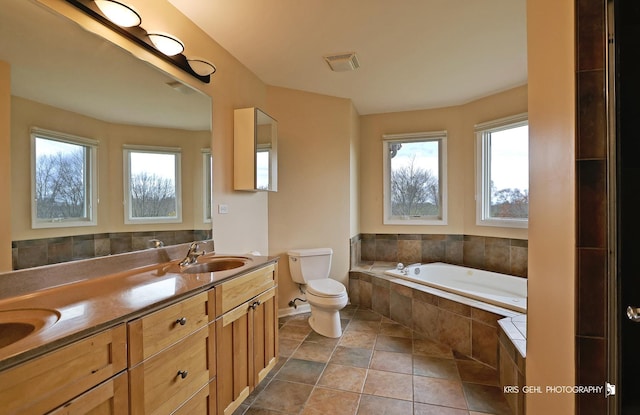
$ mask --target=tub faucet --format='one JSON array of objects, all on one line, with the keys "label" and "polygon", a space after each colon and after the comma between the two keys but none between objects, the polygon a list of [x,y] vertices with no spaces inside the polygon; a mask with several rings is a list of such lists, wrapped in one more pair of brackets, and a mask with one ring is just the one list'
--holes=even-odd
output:
[{"label": "tub faucet", "polygon": [[178,265],[182,267],[187,266],[193,264],[197,261],[197,258],[205,253],[203,249],[203,251],[198,251],[198,247],[199,247],[197,242],[193,242],[190,246],[186,256]]}]

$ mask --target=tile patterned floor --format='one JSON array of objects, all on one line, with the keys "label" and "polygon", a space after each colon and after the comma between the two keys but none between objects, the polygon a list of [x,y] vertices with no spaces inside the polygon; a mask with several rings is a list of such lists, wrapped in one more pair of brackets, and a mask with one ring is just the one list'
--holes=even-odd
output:
[{"label": "tile patterned floor", "polygon": [[348,306],[341,311],[343,334],[338,340],[321,336],[312,331],[307,322],[308,314],[280,318],[280,359],[277,366],[236,411],[234,415],[485,415],[507,415],[511,413],[498,385],[498,374],[496,370],[456,353],[446,347],[421,337],[407,328],[368,310]]}]

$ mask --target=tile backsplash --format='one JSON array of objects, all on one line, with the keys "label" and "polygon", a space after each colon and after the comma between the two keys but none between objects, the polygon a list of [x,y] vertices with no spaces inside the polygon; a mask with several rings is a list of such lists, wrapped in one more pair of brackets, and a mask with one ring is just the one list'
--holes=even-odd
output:
[{"label": "tile backsplash", "polygon": [[360,234],[351,238],[351,266],[373,261],[400,262],[405,264],[439,262],[461,265],[484,270],[509,274],[527,278],[528,256],[528,240],[466,235],[431,234]]},{"label": "tile backsplash", "polygon": [[104,233],[16,241],[12,241],[12,253],[13,269],[16,270],[71,261],[81,259],[86,259],[141,250],[149,248],[149,240],[157,239],[163,242],[166,246],[203,240],[212,239],[212,230],[188,230],[166,231]]}]

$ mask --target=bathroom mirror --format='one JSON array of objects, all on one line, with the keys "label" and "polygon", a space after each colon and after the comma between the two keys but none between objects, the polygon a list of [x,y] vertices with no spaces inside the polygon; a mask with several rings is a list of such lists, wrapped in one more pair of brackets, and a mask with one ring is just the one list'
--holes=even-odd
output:
[{"label": "bathroom mirror", "polygon": [[277,121],[263,111],[258,108],[244,108],[234,110],[234,186],[236,190],[265,191],[277,191]]},{"label": "bathroom mirror", "polygon": [[[11,152],[12,176],[12,233],[14,265],[16,261],[16,241],[29,241],[36,245],[41,241],[70,237],[106,236],[106,243],[111,243],[111,252],[104,252],[105,246],[95,247],[95,255],[72,251],[70,260],[145,248],[144,241],[162,232],[166,235],[165,244],[183,243],[195,234],[211,236],[210,202],[204,199],[212,190],[204,187],[210,183],[204,170],[207,164],[205,149],[210,147],[212,108],[211,98],[200,91],[182,83],[110,42],[81,28],[78,24],[50,10],[34,0],[5,0],[0,11],[0,60],[9,64],[11,77],[11,148],[0,148],[5,153]],[[98,141],[97,174],[97,224],[93,226],[61,227],[42,229],[31,229],[31,144],[30,131],[34,127]],[[125,225],[123,205],[123,145],[172,147],[180,149],[182,160],[182,198],[183,218],[181,223]],[[114,241],[114,237],[129,238],[129,242]]]}]

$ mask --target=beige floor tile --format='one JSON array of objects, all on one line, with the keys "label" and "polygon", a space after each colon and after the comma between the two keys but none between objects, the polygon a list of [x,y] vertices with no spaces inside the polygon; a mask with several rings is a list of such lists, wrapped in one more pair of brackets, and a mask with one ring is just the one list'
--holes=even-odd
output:
[{"label": "beige floor tile", "polygon": [[362,391],[367,372],[367,369],[354,367],[331,364],[329,364],[324,371],[317,385],[329,388],[361,393]]},{"label": "beige floor tile", "polygon": [[341,313],[344,332],[339,339],[330,339],[313,332],[308,325],[308,314],[280,318],[279,351],[280,357],[276,367],[233,415],[256,415],[451,415],[507,415],[509,409],[498,383],[497,371],[458,353],[454,353],[450,348],[372,311],[349,305]]},{"label": "beige floor tile", "polygon": [[412,330],[400,324],[393,322],[389,322],[383,321],[381,324],[380,334],[390,336],[399,337],[412,338]]},{"label": "beige floor tile", "polygon": [[329,362],[331,364],[337,364],[364,368],[368,369],[372,354],[372,350],[359,348],[352,348],[337,346]]},{"label": "beige floor tile", "polygon": [[396,373],[381,371],[370,369],[368,372],[363,391],[366,394],[410,401],[413,399],[413,394],[412,385],[413,381],[411,375]]},{"label": "beige floor tile", "polygon": [[469,409],[480,412],[489,413],[496,415],[510,415],[511,411],[502,392],[501,387],[468,383],[463,383],[464,392],[468,402]]},{"label": "beige floor tile", "polygon": [[345,332],[356,331],[365,331],[369,332],[378,333],[381,325],[380,321],[356,320],[352,320],[346,328]]},{"label": "beige floor tile", "polygon": [[279,329],[279,338],[285,338],[302,341],[313,330],[308,326],[289,325],[285,325]]},{"label": "beige floor tile", "polygon": [[499,386],[499,375],[497,370],[478,362],[472,361],[458,360],[457,364],[461,379],[463,382],[467,382],[495,386]]},{"label": "beige floor tile", "polygon": [[372,349],[374,346],[376,341],[377,335],[375,332],[365,331],[346,331],[342,336],[338,343],[340,346],[361,348]]},{"label": "beige floor tile", "polygon": [[414,390],[414,402],[424,403],[463,409],[467,409],[467,404],[464,395],[461,383],[452,380],[426,377],[418,376],[414,376],[413,380]]},{"label": "beige floor tile", "polygon": [[291,339],[280,336],[279,341],[279,356],[284,357],[288,357],[292,355],[298,347],[302,344],[302,340]]},{"label": "beige floor tile", "polygon": [[303,410],[302,415],[355,415],[359,403],[360,395],[356,393],[316,387],[313,391]]},{"label": "beige floor tile", "polygon": [[413,364],[413,374],[416,375],[455,380],[460,382],[460,377],[458,372],[458,368],[455,360],[428,356],[414,355]]},{"label": "beige floor tile", "polygon": [[400,373],[411,374],[413,373],[412,354],[391,352],[376,350],[373,354],[372,360],[370,366],[371,369]]},{"label": "beige floor tile", "polygon": [[278,380],[295,382],[315,385],[320,377],[320,376],[325,368],[325,364],[319,362],[290,358],[283,366],[275,377]]},{"label": "beige floor tile", "polygon": [[256,399],[252,405],[253,408],[259,408],[289,413],[299,413],[313,390],[313,386],[309,385],[273,379],[269,384]]},{"label": "beige floor tile", "polygon": [[406,353],[412,353],[413,345],[413,340],[410,338],[398,337],[382,335],[378,335],[374,349],[379,350]]},{"label": "beige floor tile", "polygon": [[[469,414],[466,410],[426,404],[419,403],[415,403],[413,415],[467,415]],[[489,414],[481,414],[484,415],[491,415]]]},{"label": "beige floor tile", "polygon": [[331,356],[335,346],[328,346],[318,343],[307,342],[305,341],[296,350],[291,357],[297,359],[310,360],[324,363],[328,362]]},{"label": "beige floor tile", "polygon": [[387,398],[370,395],[362,395],[361,397],[357,415],[378,415],[382,414],[387,415],[409,415],[413,413],[413,403],[410,401]]},{"label": "beige floor tile", "polygon": [[304,342],[309,342],[321,344],[327,346],[331,346],[335,347],[338,343],[340,339],[341,338],[331,338],[323,336],[313,331],[305,338]]}]

